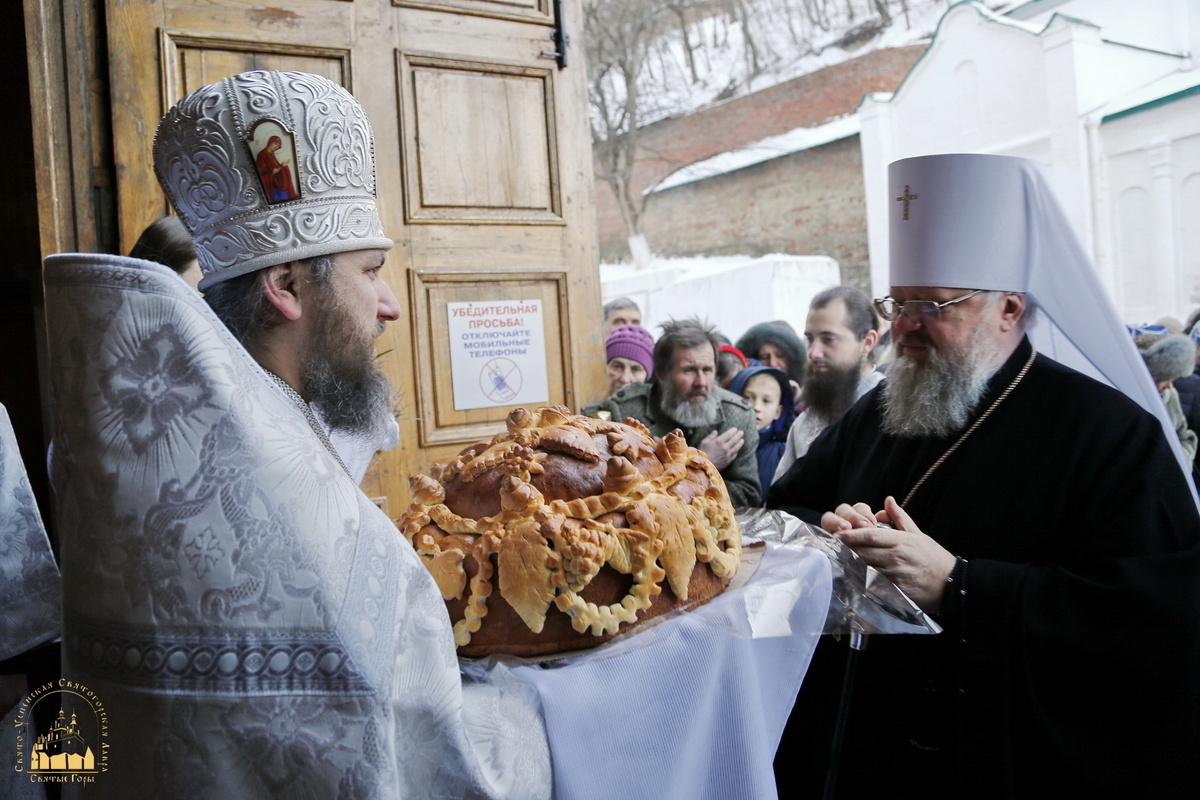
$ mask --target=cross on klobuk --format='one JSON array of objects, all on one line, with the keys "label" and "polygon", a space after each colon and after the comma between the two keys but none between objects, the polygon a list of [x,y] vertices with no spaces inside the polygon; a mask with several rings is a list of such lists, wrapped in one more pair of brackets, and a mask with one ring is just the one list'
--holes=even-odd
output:
[{"label": "cross on klobuk", "polygon": [[896,198],[896,201],[903,202],[903,220],[907,221],[909,217],[909,202],[912,200],[918,199],[919,195],[910,193],[910,187],[906,184],[904,188],[904,194],[901,196]]}]

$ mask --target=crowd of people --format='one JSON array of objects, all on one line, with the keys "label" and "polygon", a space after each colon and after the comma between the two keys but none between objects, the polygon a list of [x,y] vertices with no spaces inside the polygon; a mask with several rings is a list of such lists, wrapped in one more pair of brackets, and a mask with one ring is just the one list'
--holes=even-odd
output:
[{"label": "crowd of people", "polygon": [[[701,447],[723,470],[742,450],[755,452],[761,500],[753,505],[766,505],[768,489],[806,452],[816,437],[838,420],[858,400],[884,380],[888,360],[889,320],[861,290],[845,285],[825,289],[812,299],[802,340],[785,319],[752,325],[734,344],[712,324],[697,317],[667,322],[659,341],[641,325],[641,310],[632,298],[618,297],[603,306],[607,387],[605,399],[583,406],[581,413],[616,418],[623,413],[667,431],[674,420],[693,446]],[[1162,399],[1193,472],[1193,484],[1200,480],[1200,307],[1183,324],[1168,317],[1150,324],[1125,325]],[[708,370],[707,345],[703,345],[704,374],[689,383],[671,381],[677,344],[682,331],[695,332],[688,341],[707,339],[713,348],[712,369]],[[752,414],[758,445],[748,445],[745,428],[731,424],[722,432],[714,409],[731,394],[744,400]],[[655,387],[670,405],[627,408],[635,396],[656,396]],[[665,370],[655,380],[655,351],[661,345]],[[699,424],[716,424],[702,437],[696,434]],[[713,443],[722,433],[730,434],[723,447]]]},{"label": "crowd of people", "polygon": [[1200,432],[1200,341],[1199,308],[1189,318],[1186,328],[1168,318],[1151,324],[1127,326],[1161,397],[1188,460],[1192,465],[1193,481],[1200,481],[1200,462],[1196,462]]},{"label": "crowd of people", "polygon": [[603,307],[607,385],[606,398],[581,408],[581,413],[615,419],[636,418],[658,436],[678,427],[689,443],[705,452],[722,473],[736,505],[765,506],[768,489],[802,455],[818,434],[838,420],[855,401],[882,380],[884,372],[876,363],[877,347],[885,324],[869,298],[858,289],[837,285],[818,294],[811,302],[802,337],[785,319],[752,325],[734,344],[711,323],[697,317],[666,322],[659,340],[639,324],[643,314],[635,301],[627,297],[616,298]]}]

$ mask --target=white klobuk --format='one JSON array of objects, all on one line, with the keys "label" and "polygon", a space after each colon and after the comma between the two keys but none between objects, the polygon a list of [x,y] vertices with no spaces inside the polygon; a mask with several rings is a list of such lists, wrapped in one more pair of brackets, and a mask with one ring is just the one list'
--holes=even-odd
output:
[{"label": "white klobuk", "polygon": [[1040,163],[1012,156],[959,153],[906,158],[892,163],[889,169],[890,282],[892,286],[938,287],[1023,292],[1034,300],[1039,311],[1029,337],[1039,352],[1119,389],[1159,419],[1186,475],[1192,472],[1164,405],[1144,363],[1051,188]]}]

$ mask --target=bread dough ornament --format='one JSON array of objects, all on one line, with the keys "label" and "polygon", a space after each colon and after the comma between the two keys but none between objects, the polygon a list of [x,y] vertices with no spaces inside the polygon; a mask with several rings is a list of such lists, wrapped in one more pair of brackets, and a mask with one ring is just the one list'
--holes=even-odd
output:
[{"label": "bread dough ornament", "polygon": [[413,503],[397,523],[433,575],[449,609],[459,655],[475,657],[501,653],[529,657],[593,647],[646,620],[676,609],[697,607],[723,591],[740,566],[741,536],[722,476],[703,453],[688,446],[678,430],[656,441],[639,422],[620,423],[573,415],[560,404],[532,411],[518,407],[508,416],[505,432],[465,449],[451,463],[438,465],[409,479]]}]

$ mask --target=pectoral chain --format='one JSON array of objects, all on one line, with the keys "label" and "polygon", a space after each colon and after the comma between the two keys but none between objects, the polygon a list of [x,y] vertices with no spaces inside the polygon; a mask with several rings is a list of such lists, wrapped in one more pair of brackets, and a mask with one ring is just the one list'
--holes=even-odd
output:
[{"label": "pectoral chain", "polygon": [[317,419],[309,403],[304,400],[290,385],[278,376],[268,370],[264,370],[276,383],[281,389],[300,409],[304,414],[310,426],[318,438],[341,468],[344,473],[353,480],[348,469],[329,439],[323,427]]}]

